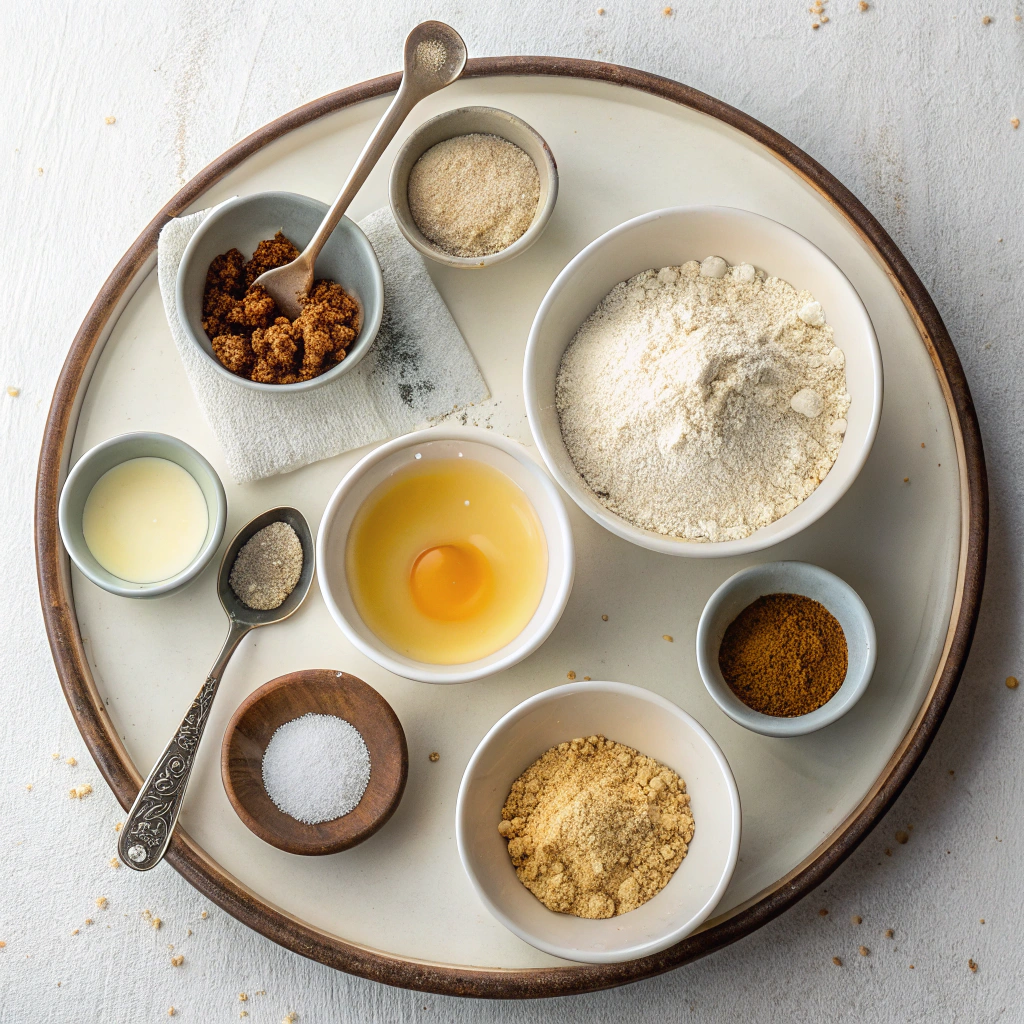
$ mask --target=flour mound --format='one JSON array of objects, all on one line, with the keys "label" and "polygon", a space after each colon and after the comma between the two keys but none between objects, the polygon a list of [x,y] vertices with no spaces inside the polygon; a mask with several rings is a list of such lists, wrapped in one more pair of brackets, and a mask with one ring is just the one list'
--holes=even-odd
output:
[{"label": "flour mound", "polygon": [[719,257],[645,272],[615,286],[578,331],[563,356],[556,380],[556,404],[566,448],[580,476],[605,507],[637,527],[698,542],[741,539],[782,517],[807,498],[827,475],[840,451],[849,405],[842,351],[834,346],[833,331],[812,295],[744,264],[721,270]]}]

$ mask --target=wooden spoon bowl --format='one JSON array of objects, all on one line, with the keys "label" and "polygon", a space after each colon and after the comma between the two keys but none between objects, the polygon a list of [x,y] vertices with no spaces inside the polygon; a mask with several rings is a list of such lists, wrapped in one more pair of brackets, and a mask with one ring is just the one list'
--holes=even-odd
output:
[{"label": "wooden spoon bowl", "polygon": [[[226,729],[221,752],[221,775],[229,801],[245,825],[259,838],[285,852],[300,855],[326,855],[346,850],[366,840],[387,822],[402,798],[408,775],[408,752],[404,729],[391,707],[377,691],[355,676],[332,670],[302,670],[273,679],[256,690],[237,708]],[[306,824],[281,811],[268,796],[262,780],[262,757],[275,731],[283,724],[311,712],[344,718],[361,733],[368,749],[371,768],[369,783],[358,805],[346,815],[319,824]]]}]

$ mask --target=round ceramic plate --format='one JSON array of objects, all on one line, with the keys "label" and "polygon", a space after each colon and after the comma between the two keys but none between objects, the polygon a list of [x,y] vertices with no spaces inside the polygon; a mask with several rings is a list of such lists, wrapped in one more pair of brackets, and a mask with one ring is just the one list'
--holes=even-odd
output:
[{"label": "round ceramic plate", "polygon": [[[168,859],[190,882],[246,924],[308,957],[376,980],[446,993],[506,997],[555,995],[616,985],[667,970],[714,950],[757,928],[821,882],[872,828],[918,764],[952,697],[968,650],[981,592],[987,531],[986,480],[977,424],[962,370],[935,307],[912,269],[875,220],[841,184],[789,142],[737,111],[675,82],[609,65],[544,57],[471,60],[464,80],[420,105],[355,200],[354,220],[386,204],[390,160],[414,126],[448,107],[479,104],[515,111],[545,136],[559,164],[559,201],[545,235],[522,257],[476,274],[429,265],[495,397],[465,412],[465,421],[531,443],[521,395],[522,357],[532,318],[551,281],[571,258],[604,230],[652,209],[714,203],[753,210],[796,229],[835,261],[858,289],[879,335],[887,395],[874,451],[855,484],[834,509],[800,535],[757,555],[724,559],[671,559],[618,540],[572,506],[578,565],[575,588],[560,624],[538,653],[498,676],[460,686],[438,687],[390,676],[352,648],[333,623],[316,587],[296,617],[245,640],[224,677]],[[280,188],[330,201],[398,83],[392,75],[327,96],[273,122],[228,151],[183,188],[150,224],[111,274],[73,343],[50,410],[37,484],[37,548],[42,604],[58,672],[81,732],[119,801],[126,807],[209,670],[226,629],[213,586],[215,565],[183,592],[155,602],[127,602],[97,589],[69,566],[55,528],[59,488],[70,464],[93,444],[129,429],[175,434],[202,452],[226,480],[230,535],[260,509],[289,503],[317,523],[332,491],[363,449],[246,487],[230,483],[221,453],[192,396],[165,321],[154,272],[157,233],[169,216],[204,208],[235,194]],[[723,900],[700,932],[653,956],[618,965],[573,965],[536,950],[505,929],[479,902],[459,863],[453,815],[461,774],[478,742],[503,714],[532,694],[563,682],[568,672],[649,687],[692,714],[720,744],[734,770],[745,814],[739,863]],[[289,671],[326,667],[351,672],[377,688],[396,711],[409,738],[410,768],[405,798],[389,823],[360,847],[328,858],[295,858],[260,842],[231,811],[219,777],[219,737],[236,706],[263,682]],[[748,564],[780,558],[815,562],[843,577],[863,596],[878,627],[878,668],[865,696],[848,716],[818,734],[785,740],[756,736],[727,719],[706,693],[697,671],[693,641],[702,606],[720,582]]]}]

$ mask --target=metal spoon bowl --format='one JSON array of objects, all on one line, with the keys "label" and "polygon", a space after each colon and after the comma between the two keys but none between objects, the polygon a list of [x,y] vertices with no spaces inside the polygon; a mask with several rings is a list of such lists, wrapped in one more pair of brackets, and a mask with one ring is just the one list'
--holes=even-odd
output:
[{"label": "metal spoon bowl", "polygon": [[[244,526],[229,543],[221,562],[218,578],[218,595],[229,621],[228,635],[210,673],[175,733],[142,786],[119,834],[118,850],[124,863],[137,871],[150,870],[163,859],[169,844],[212,704],[227,664],[242,639],[250,630],[280,622],[291,616],[303,602],[311,585],[315,566],[314,541],[307,522],[298,510],[290,507],[277,507],[260,514]],[[303,551],[303,564],[297,586],[278,608],[271,610],[255,610],[243,605],[230,586],[230,575],[239,551],[252,536],[268,525],[279,520],[295,529]]]},{"label": "metal spoon bowl", "polygon": [[303,252],[291,263],[262,273],[254,283],[260,285],[268,292],[284,315],[293,320],[300,314],[303,302],[313,285],[315,262],[323,246],[338,224],[369,174],[413,108],[424,98],[454,82],[464,72],[467,56],[465,43],[455,30],[442,22],[428,21],[415,26],[405,41],[403,78],[397,94],[364,147],[335,201]]}]

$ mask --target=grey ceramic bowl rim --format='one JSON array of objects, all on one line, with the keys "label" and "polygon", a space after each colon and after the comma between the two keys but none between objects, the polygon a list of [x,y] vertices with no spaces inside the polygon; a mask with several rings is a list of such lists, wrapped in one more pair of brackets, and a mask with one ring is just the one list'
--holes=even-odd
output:
[{"label": "grey ceramic bowl rim", "polygon": [[[559,185],[557,164],[548,143],[531,125],[517,115],[499,108],[482,105],[472,105],[447,110],[433,117],[415,129],[406,140],[394,161],[390,175],[388,191],[390,207],[397,226],[409,243],[423,255],[444,265],[460,269],[477,269],[498,264],[513,258],[532,246],[544,231],[556,204]],[[408,211],[408,203],[397,201],[399,176],[406,181],[413,165],[429,147],[421,141],[429,128],[467,112],[499,120],[509,119],[535,138],[543,153],[551,185],[545,203],[539,207],[529,227],[523,235],[506,248],[482,257],[459,257],[450,255],[427,241],[419,230]]]},{"label": "grey ceramic bowl rim", "polygon": [[354,368],[371,348],[378,332],[383,315],[384,293],[383,278],[379,262],[369,240],[356,222],[347,217],[342,218],[364,243],[371,260],[381,298],[375,318],[368,323],[365,318],[350,355],[321,375],[310,380],[289,384],[271,384],[253,381],[234,374],[204,348],[185,313],[184,279],[193,255],[203,235],[228,212],[257,198],[278,197],[297,198],[322,206],[325,216],[329,207],[321,201],[301,194],[278,190],[268,190],[230,198],[212,208],[187,243],[178,267],[175,283],[175,310],[181,329],[203,358],[223,376],[239,386],[270,393],[293,393],[311,390],[337,379]]},{"label": "grey ceramic bowl rim", "polygon": [[[159,432],[141,431],[118,435],[100,443],[89,450],[77,461],[69,473],[62,487],[58,509],[58,523],[65,550],[80,571],[93,583],[108,592],[122,597],[140,598],[164,595],[184,586],[196,577],[210,562],[223,539],[227,518],[227,500],[222,481],[212,466],[198,451],[179,439]],[[123,586],[113,582],[114,577],[101,577],[81,558],[76,541],[70,537],[67,507],[73,490],[83,485],[79,483],[92,462],[105,451],[141,440],[158,440],[187,453],[199,463],[213,485],[217,498],[213,533],[189,565],[173,577],[151,584],[131,584]],[[123,462],[141,456],[127,455]]]},{"label": "grey ceramic bowl rim", "polygon": [[[699,620],[696,638],[696,653],[701,678],[709,694],[723,712],[736,723],[762,735],[785,738],[809,734],[830,725],[851,710],[866,690],[876,664],[877,643],[873,620],[864,602],[854,589],[838,576],[814,564],[793,560],[759,564],[739,571],[722,583],[709,598]],[[725,599],[753,576],[779,574],[783,568],[794,571],[818,585],[809,587],[819,595],[813,598],[829,608],[827,599],[821,599],[824,587],[840,591],[852,602],[862,635],[856,639],[865,643],[867,652],[864,668],[856,678],[848,676],[830,700],[814,711],[798,717],[784,718],[762,714],[746,707],[734,695],[722,678],[717,662],[718,648],[712,651],[710,633],[714,617]]]}]

